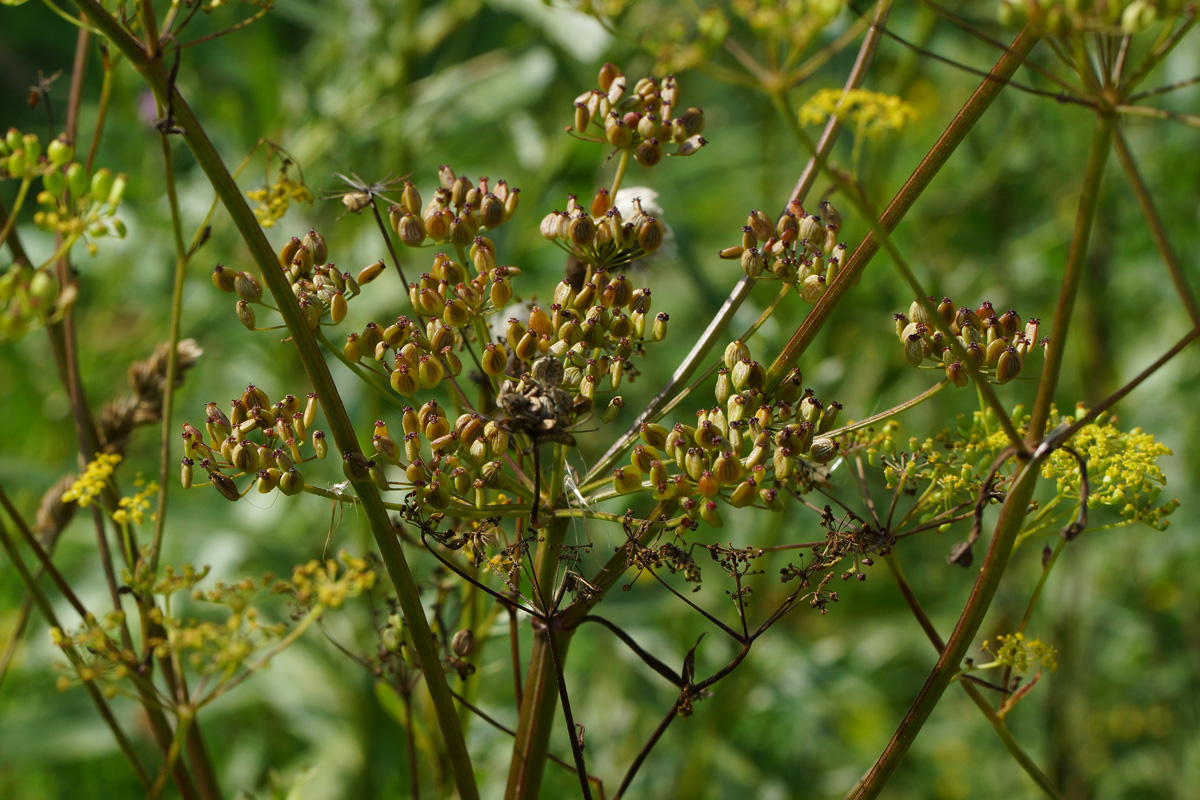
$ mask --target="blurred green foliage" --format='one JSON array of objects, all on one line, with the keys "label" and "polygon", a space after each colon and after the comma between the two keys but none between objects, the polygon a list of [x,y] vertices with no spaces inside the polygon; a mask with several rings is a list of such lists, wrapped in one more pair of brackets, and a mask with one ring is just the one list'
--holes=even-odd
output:
[{"label": "blurred green foliage", "polygon": [[[527,0],[447,0],[439,3],[293,0],[245,29],[184,52],[178,80],[231,166],[267,137],[292,153],[315,193],[337,189],[334,171],[375,179],[411,173],[420,186],[432,186],[439,163],[522,187],[521,210],[496,243],[545,295],[560,277],[561,255],[536,232],[540,216],[606,181],[598,150],[562,135],[575,97],[608,59],[637,76],[655,63],[638,45],[653,14],[683,14],[672,4],[639,4],[611,31],[574,9]],[[1200,650],[1198,510],[1191,501],[1200,457],[1195,352],[1187,352],[1116,409],[1123,429],[1139,425],[1172,449],[1163,496],[1184,501],[1167,531],[1135,526],[1086,535],[1067,547],[1029,629],[1058,649],[1060,664],[1007,719],[1017,737],[1072,798],[1182,798],[1200,783]],[[798,610],[759,644],[743,667],[671,728],[634,785],[631,797],[836,796],[853,784],[886,743],[936,657],[880,565],[822,616]],[[894,235],[927,286],[966,305],[985,300],[1048,320],[1070,234],[1092,116],[1085,109],[1015,90],[1004,92]],[[304,798],[404,796],[403,731],[377,702],[372,678],[331,645],[370,650],[373,621],[361,605],[335,618],[207,712],[203,722],[227,796],[274,797],[271,786],[301,778]],[[710,146],[695,157],[644,176],[636,165],[626,185],[653,185],[679,247],[674,262],[656,262],[645,279],[673,321],[667,347],[680,358],[739,274],[714,253],[736,241],[749,208],[778,209],[805,160],[767,103],[698,69],[679,74],[690,103],[705,108]],[[77,258],[81,289],[78,311],[86,387],[95,406],[124,390],[124,371],[164,337],[173,253],[152,104],[136,75],[119,69],[98,162],[129,174],[126,239]],[[1116,163],[1112,163],[1058,401],[1094,404],[1146,366],[1189,327]],[[49,637],[36,615],[0,692],[0,796],[21,799],[137,796],[137,785],[82,692],[56,690]],[[210,493],[173,489],[165,559],[207,564],[224,579],[289,570],[330,548],[363,552],[371,541],[357,518],[315,498],[227,505]],[[913,396],[931,382],[905,365],[890,320],[912,300],[900,279],[880,256],[802,362],[807,383],[860,418]],[[178,395],[177,422],[255,382],[276,396],[307,391],[291,348],[234,325],[231,304],[211,288],[207,271],[217,262],[244,269],[249,261],[229,221],[219,212],[187,288],[184,329],[206,352]],[[673,692],[605,632],[585,627],[573,643],[567,678],[588,741],[589,768],[611,788],[673,700]],[[68,403],[41,335],[0,349],[0,405],[6,417],[0,480],[18,507],[31,513],[46,487],[78,466]],[[1004,798],[1036,795],[973,706],[952,688],[887,790],[891,797]],[[974,74],[885,40],[867,86],[904,97],[921,116],[905,133],[867,144],[860,176],[874,204],[886,202],[979,80]],[[0,124],[56,134],[66,102],[75,34],[41,4],[0,11]],[[1196,130],[1168,122],[1132,118],[1121,125],[1193,279],[1198,242]],[[645,580],[605,601],[600,611],[675,664],[710,626]],[[896,555],[938,629],[948,632],[975,574],[944,563],[951,541],[932,533],[903,542]],[[331,258],[352,272],[383,255],[373,223],[322,199],[312,208],[294,207],[270,234],[276,243],[316,225],[331,243]],[[920,5],[903,5],[888,24],[896,34],[958,64],[985,71],[999,54]],[[1018,549],[979,640],[1014,629],[1040,571],[1042,540]],[[103,604],[89,525],[80,520],[59,544],[58,562],[84,599]],[[469,731],[484,796],[498,796],[508,765],[509,739],[476,719]],[[508,725],[515,720],[504,638],[499,629],[485,647],[485,708]],[[970,391],[944,394],[902,419],[903,430],[924,438],[976,407]],[[729,526],[760,546],[788,539],[816,520],[798,514],[735,517]],[[194,226],[212,203],[211,191],[184,149],[175,148],[184,220]],[[756,339],[756,353],[776,353],[808,307],[786,304]],[[1147,85],[1184,80],[1200,71],[1195,31]],[[0,630],[7,641],[23,592],[9,564],[0,565]],[[797,106],[818,89],[841,86],[853,52],[844,52],[792,94]],[[39,73],[64,72],[50,91],[55,126],[25,99]],[[753,610],[778,602],[780,558],[754,580]],[[735,650],[714,634],[697,649],[698,673],[719,669]],[[154,473],[158,434],[147,428],[129,451],[130,467]],[[998,39],[1010,35],[994,23],[993,4],[957,3],[958,11]],[[100,77],[94,40],[80,130],[94,124]],[[568,771],[550,766],[544,796],[573,796],[577,789]],[[380,414],[378,400],[346,382],[354,419]],[[715,581],[692,598],[731,619],[732,610]],[[194,36],[230,24],[237,7],[199,18]],[[594,522],[584,531],[604,553],[620,535]],[[733,327],[745,328],[769,300],[769,291],[751,299]],[[632,411],[658,387],[651,373],[625,399]],[[1032,399],[1033,381],[1019,380],[1002,394],[1014,404]],[[1164,107],[1196,109],[1195,87],[1167,96]],[[21,228],[27,247],[45,255],[50,245],[32,226]],[[258,160],[241,178],[245,190],[269,181]],[[607,442],[583,435],[583,459],[597,458]],[[130,730],[141,731],[135,705],[117,704]],[[438,577],[433,562],[413,555],[425,582]],[[856,239],[867,227],[849,214],[843,230]],[[842,141],[833,159],[848,164],[852,142]],[[566,758],[565,736],[555,733],[551,749]],[[1041,88],[1046,82],[1028,70],[1018,80]],[[1054,57],[1039,49],[1034,58],[1054,69]]]}]

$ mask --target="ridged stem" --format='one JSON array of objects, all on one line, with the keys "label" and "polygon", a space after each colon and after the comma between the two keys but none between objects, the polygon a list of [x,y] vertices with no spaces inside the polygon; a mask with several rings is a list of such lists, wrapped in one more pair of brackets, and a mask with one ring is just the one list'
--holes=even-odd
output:
[{"label": "ridged stem", "polygon": [[[182,135],[247,245],[286,323],[304,369],[320,401],[338,452],[361,458],[361,450],[345,408],[314,335],[304,319],[276,255],[259,224],[216,149],[178,89],[171,84],[161,58],[151,58],[142,44],[128,34],[97,0],[73,0],[126,56],[182,130]],[[410,631],[451,764],[456,787],[463,800],[479,798],[470,758],[415,580],[400,547],[378,490],[369,478],[351,480],[373,534]]]}]

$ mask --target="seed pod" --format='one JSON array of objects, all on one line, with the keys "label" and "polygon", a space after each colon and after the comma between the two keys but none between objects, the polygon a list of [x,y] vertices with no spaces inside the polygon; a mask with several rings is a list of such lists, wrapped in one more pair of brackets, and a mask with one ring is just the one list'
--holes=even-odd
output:
[{"label": "seed pod", "polygon": [[305,484],[302,474],[294,466],[282,472],[279,477],[278,484],[280,491],[287,496],[293,496],[303,491]]},{"label": "seed pod", "polygon": [[281,475],[280,471],[276,468],[266,468],[258,471],[255,483],[257,491],[262,494],[268,494],[278,486]]},{"label": "seed pod", "polygon": [[661,144],[657,138],[651,137],[640,142],[634,153],[635,160],[644,167],[652,167],[661,161],[663,154]]},{"label": "seed pod", "polygon": [[451,646],[454,653],[460,658],[464,658],[470,655],[474,650],[474,645],[475,641],[473,633],[470,629],[461,629],[455,633],[452,639]]},{"label": "seed pod", "polygon": [[712,527],[717,528],[723,527],[723,521],[719,513],[719,507],[716,501],[711,500],[700,503],[700,518]]},{"label": "seed pod", "polygon": [[325,433],[319,430],[315,430],[312,435],[312,444],[315,456],[319,459],[323,459],[326,457],[328,450]]},{"label": "seed pod", "polygon": [[997,382],[1003,384],[1012,380],[1018,376],[1023,365],[1021,356],[1015,347],[1007,347],[999,356],[996,367],[996,374]]},{"label": "seed pod", "polygon": [[193,459],[185,456],[181,461],[181,471],[180,475],[182,488],[186,490],[192,488],[194,463]]},{"label": "seed pod", "polygon": [[956,360],[945,366],[945,373],[947,377],[953,385],[959,388],[965,387],[969,382],[969,377],[967,371],[961,362]]},{"label": "seed pod", "polygon": [[669,320],[669,315],[664,312],[660,312],[656,315],[652,328],[651,337],[653,341],[661,341],[665,338],[667,331],[667,324]]},{"label": "seed pod", "polygon": [[828,285],[824,275],[809,275],[800,285],[800,295],[805,302],[812,303],[816,303],[825,292]]},{"label": "seed pod", "polygon": [[723,451],[713,464],[712,475],[721,486],[734,484],[739,481],[742,475],[742,464],[733,451]]},{"label": "seed pod", "polygon": [[236,484],[232,479],[220,472],[214,471],[210,473],[210,478],[213,485],[222,496],[231,501],[237,501],[241,496]]},{"label": "seed pod", "polygon": [[345,297],[343,293],[339,291],[333,294],[329,302],[330,317],[333,323],[338,324],[344,320],[348,312],[348,305]]},{"label": "seed pod", "polygon": [[839,444],[830,438],[822,437],[814,440],[809,451],[809,456],[815,461],[820,464],[827,463],[837,456],[839,449]]},{"label": "seed pod", "polygon": [[571,218],[567,230],[567,240],[577,248],[588,248],[595,239],[596,227],[592,218],[581,211]]},{"label": "seed pod", "polygon": [[495,343],[490,342],[484,345],[484,349],[481,355],[481,366],[485,373],[493,377],[499,376],[503,374],[507,365],[508,355],[506,351],[502,346]]},{"label": "seed pod", "polygon": [[630,129],[622,119],[615,114],[611,114],[606,118],[605,127],[605,138],[614,148],[621,149],[630,146],[633,140],[634,131]]},{"label": "seed pod", "polygon": [[926,344],[921,334],[917,332],[910,333],[905,342],[905,355],[910,364],[915,367],[919,367],[925,358]]},{"label": "seed pod", "polygon": [[385,264],[382,259],[362,269],[357,277],[356,281],[360,286],[365,285],[376,279],[385,270]]},{"label": "seed pod", "polygon": [[242,271],[237,273],[234,283],[234,289],[240,298],[248,302],[253,303],[260,302],[262,295],[262,288],[256,277],[246,272]]},{"label": "seed pod", "polygon": [[389,464],[396,465],[400,464],[400,449],[398,444],[389,436],[385,433],[381,434],[377,434],[372,437],[372,442],[377,458],[382,461]]},{"label": "seed pod", "polygon": [[673,155],[680,156],[688,156],[693,154],[708,143],[706,139],[698,135],[690,136],[680,143]]},{"label": "seed pod", "polygon": [[249,330],[256,330],[256,321],[254,309],[245,299],[236,301],[236,312],[240,322]]},{"label": "seed pod", "polygon": [[720,485],[711,471],[705,470],[701,474],[696,483],[696,490],[703,498],[711,498],[716,496],[720,489]]},{"label": "seed pod", "polygon": [[419,191],[411,180],[404,183],[401,196],[400,205],[406,213],[415,215],[420,214],[422,207],[422,200]]},{"label": "seed pod", "polygon": [[626,494],[635,491],[641,487],[642,476],[636,467],[630,466],[618,468],[613,470],[613,486],[615,491],[619,494]]},{"label": "seed pod", "polygon": [[397,393],[407,397],[413,396],[420,387],[417,370],[410,368],[408,364],[398,360],[389,377],[390,384]]}]

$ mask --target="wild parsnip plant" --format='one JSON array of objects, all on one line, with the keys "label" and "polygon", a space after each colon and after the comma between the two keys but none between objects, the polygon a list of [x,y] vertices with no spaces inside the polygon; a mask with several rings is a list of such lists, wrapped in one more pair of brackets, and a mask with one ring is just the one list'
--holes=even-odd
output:
[{"label": "wild parsnip plant", "polygon": [[[16,189],[4,196],[1,343],[43,327],[70,402],[82,471],[49,488],[36,522],[4,493],[3,547],[59,651],[58,686],[85,689],[147,795],[211,799],[259,787],[231,785],[221,770],[222,742],[203,728],[215,703],[257,679],[293,643],[319,629],[373,684],[379,707],[404,728],[405,749],[387,765],[411,795],[541,797],[549,769],[571,776],[581,797],[637,796],[641,768],[672,751],[672,732],[741,676],[759,642],[788,635],[796,609],[829,618],[870,574],[886,571],[938,655],[892,738],[848,796],[878,797],[951,682],[961,685],[1025,777],[1050,798],[1067,795],[1008,726],[1008,716],[1058,664],[1056,644],[1029,627],[1060,554],[1102,528],[1139,522],[1163,531],[1178,503],[1163,496],[1165,445],[1111,411],[1199,335],[1200,312],[1117,121],[1134,114],[1196,125],[1196,117],[1145,104],[1162,91],[1138,88],[1192,28],[1194,3],[1011,1],[992,6],[1017,35],[1006,45],[933,5],[995,48],[998,60],[882,211],[871,178],[872,150],[917,121],[917,105],[867,87],[880,46],[895,39],[888,0],[863,8],[833,0],[712,4],[685,19],[671,5],[581,4],[612,30],[645,29],[637,45],[656,62],[643,73],[605,62],[560,115],[560,135],[581,141],[604,178],[550,201],[560,187],[523,187],[421,159],[371,166],[335,163],[342,217],[365,220],[382,259],[357,267],[344,223],[293,231],[294,208],[317,198],[291,154],[264,138],[234,170],[178,82],[180,59],[201,58],[209,38],[239,31],[271,10],[267,2],[238,21],[222,3],[75,2],[83,54],[102,42],[105,110],[115,71],[131,67],[154,95],[163,174],[127,176],[93,164],[105,114],[99,114],[86,161],[75,161],[80,92],[72,91],[71,124],[50,139],[11,129],[0,145],[0,176]],[[1095,124],[1059,292],[1018,313],[1007,297],[956,305],[892,232],[995,100],[1017,88],[1079,107]],[[1192,326],[1177,344],[1106,396],[1063,416],[1058,385],[1066,362],[1109,153],[1114,148]],[[77,273],[127,228],[117,214],[128,184],[166,189],[175,251],[174,285],[156,354],[130,368],[132,392],[93,417],[79,377],[90,343],[77,341],[75,319],[89,310]],[[689,92],[709,79],[741,85],[771,108],[808,160],[791,190],[715,220],[686,220],[687,209],[659,208],[652,185],[664,170],[703,175],[721,131]],[[247,510],[273,504],[325,515],[287,578],[216,576],[192,559],[168,564],[163,553],[190,550],[173,536],[165,489],[181,487]],[[860,345],[929,377],[914,396],[845,408],[813,373],[820,332],[853,296],[881,248],[915,300]],[[572,656],[618,643],[671,696],[631,757],[588,732],[587,713],[605,700],[573,677]],[[726,268],[729,296],[681,358],[671,275],[646,265],[669,251],[697,256],[682,239],[699,224],[726,231],[722,249],[698,256]],[[272,354],[295,353],[306,374],[280,391],[249,370],[242,385],[202,387],[204,395],[236,397],[174,410],[174,392],[208,347],[253,336]],[[907,548],[945,533],[943,576],[978,566],[952,632],[944,639],[899,566]],[[606,598],[663,596],[727,646],[722,658],[704,636],[676,655],[606,614]],[[96,537],[91,561],[109,596],[83,595],[55,565],[55,542],[76,509],[90,509]],[[1040,574],[1020,582],[1021,616],[978,637],[1015,548],[1042,539]],[[921,404],[946,404],[954,393],[974,393],[978,406],[927,437],[906,433],[900,417]],[[176,157],[185,146],[211,186],[214,206],[199,220],[179,201]],[[136,427],[162,424],[157,480],[124,474]],[[556,281],[539,283],[513,228],[558,250]],[[209,343],[180,337],[191,304],[227,307]],[[496,728],[512,740],[503,779],[480,765],[497,763],[480,727]],[[216,254],[209,235],[231,220],[243,244]],[[856,51],[841,89],[811,87],[844,60]],[[264,152],[266,182],[247,188],[236,180]],[[353,518],[374,536],[368,549],[341,541]],[[1023,63],[1054,89],[1009,85]],[[212,34],[193,33],[197,11],[230,26]],[[366,642],[336,617],[370,618]],[[140,705],[146,723],[133,732],[123,704]],[[37,264],[21,239],[45,236]],[[834,148],[841,134],[853,140],[844,164]],[[82,87],[86,55],[77,60],[72,86]],[[25,625],[15,625],[4,669]],[[186,280],[204,269],[212,284]]]}]

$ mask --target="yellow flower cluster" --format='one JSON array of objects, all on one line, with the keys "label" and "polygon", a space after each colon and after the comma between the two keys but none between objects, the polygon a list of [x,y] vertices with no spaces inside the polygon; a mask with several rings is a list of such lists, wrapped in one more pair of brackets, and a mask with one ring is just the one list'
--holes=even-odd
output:
[{"label": "yellow flower cluster", "polygon": [[[1102,505],[1114,508],[1129,522],[1142,522],[1161,530],[1170,523],[1166,518],[1179,504],[1173,500],[1161,506],[1155,505],[1167,478],[1156,462],[1160,457],[1173,454],[1170,449],[1139,428],[1124,432],[1109,420],[1085,426],[1069,442],[1087,462],[1090,492],[1087,499],[1089,509]],[[1077,499],[1080,495],[1080,474],[1077,462],[1069,453],[1059,450],[1051,454],[1042,468],[1042,477],[1056,480],[1057,492]]]},{"label": "yellow flower cluster", "polygon": [[[1035,637],[1031,640],[1027,639],[1023,633],[1018,632],[1011,635],[1001,635],[997,637],[998,648],[993,654],[996,660],[991,664],[983,665],[979,668],[1004,666],[1012,668],[1019,672],[1027,672],[1035,662],[1039,662],[1041,666],[1052,671],[1057,669],[1057,653],[1054,647],[1044,643]],[[992,654],[990,642],[985,641],[982,648]]]},{"label": "yellow flower cluster", "polygon": [[[148,483],[139,475],[134,484],[141,490],[131,497],[120,498],[118,510],[113,513],[113,520],[121,525],[126,525],[131,522],[139,525],[143,523],[146,510],[150,507],[150,498],[156,496],[160,488],[154,480]],[[152,514],[150,519],[156,518]]]},{"label": "yellow flower cluster", "polygon": [[299,603],[306,605],[320,605],[331,608],[338,608],[349,598],[357,596],[374,585],[376,574],[369,569],[366,560],[351,557],[343,551],[340,556],[347,569],[339,576],[339,565],[332,558],[323,563],[315,560],[294,568],[290,590]]},{"label": "yellow flower cluster", "polygon": [[804,125],[822,125],[832,116],[837,116],[854,127],[856,132],[876,140],[885,132],[900,130],[918,117],[916,109],[897,96],[884,94],[863,89],[854,89],[844,93],[839,89],[822,89],[806,102],[799,111],[800,122]]},{"label": "yellow flower cluster", "polygon": [[94,498],[102,492],[105,485],[117,465],[121,460],[121,456],[117,454],[97,453],[96,458],[86,466],[84,474],[77,479],[61,498],[64,503],[77,502],[80,507],[87,507]]},{"label": "yellow flower cluster", "polygon": [[311,204],[315,201],[312,193],[302,182],[291,179],[285,166],[275,182],[269,185],[248,191],[247,198],[256,204],[254,212],[263,228],[270,228],[285,215],[292,202]]}]

